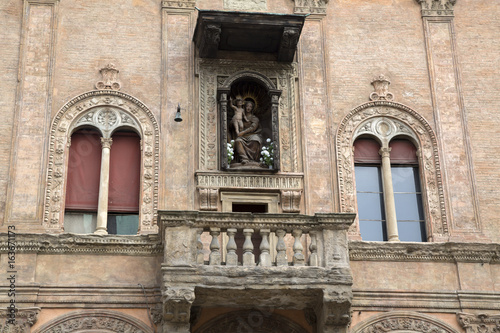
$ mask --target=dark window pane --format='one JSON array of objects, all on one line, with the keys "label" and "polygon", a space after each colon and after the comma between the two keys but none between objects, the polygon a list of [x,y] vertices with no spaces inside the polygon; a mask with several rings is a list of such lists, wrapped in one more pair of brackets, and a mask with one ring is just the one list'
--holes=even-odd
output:
[{"label": "dark window pane", "polygon": [[359,221],[362,240],[367,241],[387,241],[385,222],[381,221]]},{"label": "dark window pane", "polygon": [[139,223],[138,215],[126,214],[128,215],[121,215],[110,214],[108,217],[107,229],[109,234],[128,235],[136,235],[138,231],[138,227]]},{"label": "dark window pane", "polygon": [[356,190],[359,192],[382,192],[382,186],[380,170],[380,166],[355,166]]},{"label": "dark window pane", "polygon": [[358,215],[360,220],[383,220],[384,218],[383,197],[383,193],[357,193]]},{"label": "dark window pane", "polygon": [[414,167],[393,166],[391,169],[393,184],[394,192],[420,192],[420,186],[419,181],[418,168]]},{"label": "dark window pane", "polygon": [[395,193],[394,195],[395,199],[397,220],[407,220],[416,221],[424,219],[421,207],[422,207],[421,196],[420,194],[410,193]]},{"label": "dark window pane", "polygon": [[425,228],[425,222],[398,222],[398,228],[399,238],[401,241],[424,242],[426,241]]}]

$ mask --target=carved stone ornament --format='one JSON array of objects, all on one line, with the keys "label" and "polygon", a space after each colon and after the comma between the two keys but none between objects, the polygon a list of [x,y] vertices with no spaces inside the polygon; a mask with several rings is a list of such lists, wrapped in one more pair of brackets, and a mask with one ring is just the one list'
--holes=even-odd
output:
[{"label": "carved stone ornament", "polygon": [[233,81],[238,79],[237,75],[244,76],[250,73],[261,80],[270,81],[276,89],[281,90],[281,96],[275,106],[277,110],[276,114],[279,119],[272,126],[280,126],[273,133],[279,132],[279,137],[275,138],[280,154],[280,170],[284,172],[300,172],[299,159],[299,143],[296,130],[298,121],[295,100],[295,81],[297,77],[297,68],[295,63],[286,64],[275,62],[246,62],[229,60],[207,59],[198,59],[196,68],[196,72],[200,79],[200,99],[199,103],[200,107],[199,123],[200,139],[199,149],[200,171],[216,171],[220,169],[219,160],[219,150],[221,146],[217,135],[219,124],[217,96],[217,87],[222,87],[231,76]]},{"label": "carved stone ornament", "polygon": [[382,74],[376,77],[375,77],[371,83],[374,87],[375,91],[370,94],[370,99],[371,101],[382,100],[388,100],[390,101],[394,99],[394,95],[388,91],[388,88],[390,84],[390,81]]},{"label": "carved stone ornament", "polygon": [[74,98],[63,106],[54,117],[51,128],[47,177],[47,184],[45,194],[44,219],[43,224],[47,231],[56,232],[63,232],[63,225],[67,164],[71,134],[80,127],[93,127],[100,131],[103,138],[108,139],[117,128],[129,128],[137,132],[141,138],[141,192],[139,218],[139,233],[153,233],[157,231],[156,221],[158,202],[159,139],[159,129],[157,121],[152,113],[143,103],[131,96],[120,92],[109,90],[100,90],[85,93]]},{"label": "carved stone ornament", "polygon": [[330,0],[295,0],[295,6],[294,13],[299,14],[321,14],[326,15],[326,8],[329,1]]},{"label": "carved stone ornament", "polygon": [[234,311],[215,317],[194,331],[194,333],[209,333],[232,332],[262,332],[285,333],[304,333],[309,331],[290,320],[274,313],[258,309],[252,309],[250,310]]},{"label": "carved stone ornament", "polygon": [[324,290],[323,303],[323,316],[324,324],[325,328],[332,327],[345,327],[349,325],[351,321],[351,305],[353,296],[351,291],[345,291],[330,289]]},{"label": "carved stone ornament", "polygon": [[117,311],[99,310],[83,310],[68,313],[55,318],[37,329],[34,333],[58,333],[62,332],[66,333],[79,332],[96,332],[101,331],[105,332],[149,333],[154,332],[151,328],[147,326],[140,320]]},{"label": "carved stone ornament", "polygon": [[481,314],[457,313],[457,318],[461,326],[464,328],[466,333],[496,333],[500,332],[500,314],[493,315]]},{"label": "carved stone ornament", "polygon": [[179,9],[194,9],[196,5],[196,0],[165,0],[167,1],[162,1],[162,7],[164,8]]},{"label": "carved stone ornament", "polygon": [[302,191],[283,191],[282,189],[281,193],[281,197],[282,211],[285,213],[296,213],[300,212],[300,204],[302,193]]},{"label": "carved stone ornament", "polygon": [[102,77],[102,81],[98,81],[96,84],[96,88],[99,90],[114,90],[118,91],[120,89],[121,85],[117,79],[117,74],[118,76],[119,71],[115,66],[114,64],[110,63],[98,71],[101,73]]},{"label": "carved stone ornament", "polygon": [[[353,155],[353,144],[357,136],[364,134],[368,134],[388,140],[395,135],[406,136],[417,145],[420,169],[423,199],[426,203],[424,207],[428,234],[434,241],[443,241],[447,240],[449,232],[444,196],[436,136],[427,121],[416,112],[403,104],[383,100],[379,100],[360,105],[347,114],[342,121],[337,132],[336,139],[337,166],[338,170],[339,188],[341,203],[341,212],[357,212]],[[349,232],[353,236],[359,239],[359,222],[357,220]]]},{"label": "carved stone ornament", "polygon": [[200,210],[209,211],[216,211],[218,208],[218,189],[208,188],[199,188],[199,190]]},{"label": "carved stone ornament", "polygon": [[163,317],[164,321],[176,323],[189,323],[190,319],[191,306],[195,298],[194,288],[167,287],[167,288],[163,293]]},{"label": "carved stone ornament", "polygon": [[12,313],[8,307],[0,309],[0,332],[5,333],[27,333],[31,332],[31,328],[37,321],[40,308],[15,308],[14,313]]},{"label": "carved stone ornament", "polygon": [[421,6],[421,10],[422,16],[454,16],[453,10],[457,0],[416,0]]},{"label": "carved stone ornament", "polygon": [[374,333],[397,332],[413,332],[426,333],[430,332],[435,333],[459,333],[447,324],[434,317],[414,312],[404,311],[394,311],[371,317],[366,320],[359,323],[349,331],[353,333]]}]

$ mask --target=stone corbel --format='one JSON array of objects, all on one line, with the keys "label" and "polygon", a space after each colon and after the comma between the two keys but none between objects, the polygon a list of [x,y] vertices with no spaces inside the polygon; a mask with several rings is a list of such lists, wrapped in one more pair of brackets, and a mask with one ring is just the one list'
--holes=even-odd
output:
[{"label": "stone corbel", "polygon": [[13,313],[9,308],[0,310],[0,332],[6,332],[27,333],[31,332],[31,328],[37,321],[40,308],[35,307],[31,308],[17,308],[13,309]]},{"label": "stone corbel", "polygon": [[285,27],[283,32],[280,46],[278,54],[278,61],[286,61],[289,59],[293,59],[296,50],[300,35],[300,31],[298,28],[290,27]]},{"label": "stone corbel", "polygon": [[295,6],[294,13],[297,14],[319,14],[326,15],[326,7],[329,1],[330,0],[318,0],[314,1],[304,0],[295,0]]},{"label": "stone corbel", "polygon": [[318,331],[325,332],[345,333],[351,321],[351,316],[352,292],[349,290],[338,290],[328,289],[324,291],[322,303],[316,312],[318,320]]},{"label": "stone corbel", "polygon": [[200,210],[205,211],[217,211],[218,209],[218,189],[210,188],[199,188],[199,196]]},{"label": "stone corbel", "polygon": [[453,9],[455,4],[457,0],[416,0],[421,6],[421,10],[422,16],[454,16]]},{"label": "stone corbel", "polygon": [[203,38],[199,47],[199,53],[200,57],[205,58],[216,58],[218,49],[219,48],[220,38],[222,30],[220,24],[207,24],[203,33]]},{"label": "stone corbel", "polygon": [[302,190],[294,191],[286,191],[282,190],[281,193],[281,197],[282,211],[285,213],[299,213],[300,211],[300,203],[302,194]]},{"label": "stone corbel", "polygon": [[191,306],[195,298],[194,288],[180,287],[168,287],[163,293],[163,332],[190,332],[190,318]]},{"label": "stone corbel", "polygon": [[462,327],[464,328],[466,333],[475,333],[479,332],[484,333],[493,333],[500,332],[500,314],[496,315],[478,314],[461,313],[457,313],[457,319]]}]

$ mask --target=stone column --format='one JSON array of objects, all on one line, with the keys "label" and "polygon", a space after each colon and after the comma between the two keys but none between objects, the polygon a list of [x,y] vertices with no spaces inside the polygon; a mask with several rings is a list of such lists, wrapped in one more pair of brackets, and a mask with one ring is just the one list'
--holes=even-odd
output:
[{"label": "stone column", "polygon": [[95,234],[102,234],[100,235],[108,234],[107,229],[108,204],[109,182],[110,158],[110,151],[112,142],[112,138],[101,138],[102,150],[101,166],[100,175],[99,200],[98,203],[97,222]]},{"label": "stone column", "polygon": [[387,229],[388,239],[390,241],[399,241],[398,235],[397,222],[395,203],[394,193],[393,188],[391,168],[390,155],[391,148],[380,148],[379,153],[382,157],[382,176],[384,199],[385,213]]}]

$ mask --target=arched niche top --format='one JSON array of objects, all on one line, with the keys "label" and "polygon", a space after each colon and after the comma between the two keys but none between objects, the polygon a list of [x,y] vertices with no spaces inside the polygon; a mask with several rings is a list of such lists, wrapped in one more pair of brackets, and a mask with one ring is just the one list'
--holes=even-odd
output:
[{"label": "arched niche top", "polygon": [[133,97],[122,92],[109,90],[97,90],[84,93],[75,97],[65,104],[56,114],[53,119],[50,133],[49,150],[43,224],[47,231],[54,232],[63,232],[63,224],[67,162],[72,133],[81,128],[95,128],[106,138],[111,137],[116,130],[127,129],[135,131],[141,137],[141,178],[139,222],[139,233],[157,233],[158,187],[159,153],[159,126],[154,115],[145,104]]},{"label": "arched niche top", "polygon": [[458,333],[458,331],[442,321],[434,317],[425,314],[407,311],[394,311],[386,313],[373,316],[359,323],[349,331],[352,333],[373,333],[406,332],[411,332],[426,333],[430,332],[435,333]]},{"label": "arched niche top", "polygon": [[33,331],[33,333],[56,333],[63,332],[67,333],[78,332],[119,332],[142,333],[153,333],[153,330],[138,319],[133,317],[116,311],[102,310],[83,310],[68,313],[55,318]]},{"label": "arched niche top", "polygon": [[249,80],[254,81],[262,85],[270,94],[272,93],[279,94],[281,91],[277,89],[274,83],[266,76],[256,71],[240,71],[233,74],[225,80],[223,84],[218,90],[229,90],[233,84],[239,81],[244,80]]},{"label": "arched niche top", "polygon": [[[353,145],[355,139],[364,135],[371,135],[377,137],[379,142],[388,144],[391,139],[402,136],[410,139],[417,148],[420,166],[422,188],[427,229],[427,233],[430,239],[436,241],[446,240],[449,233],[440,165],[436,135],[427,121],[415,111],[405,105],[390,101],[381,100],[365,103],[351,110],[342,120],[337,131],[335,142],[337,158],[338,183],[340,198],[340,212],[356,212],[357,208],[354,174]],[[348,232],[354,238],[359,237],[359,224],[357,220]],[[385,124],[383,130],[378,125]]]}]

